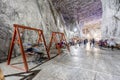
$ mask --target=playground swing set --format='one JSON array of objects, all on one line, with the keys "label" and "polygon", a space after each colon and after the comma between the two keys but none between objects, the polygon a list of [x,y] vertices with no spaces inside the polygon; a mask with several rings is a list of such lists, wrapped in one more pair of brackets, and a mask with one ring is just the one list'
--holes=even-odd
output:
[{"label": "playground swing set", "polygon": [[[50,49],[53,42],[54,41],[57,45],[58,41],[56,35],[59,34],[57,35],[61,35],[60,41],[64,40],[66,43],[67,48],[69,51],[69,45],[67,43],[64,33],[58,32],[52,32],[52,34],[49,46],[47,46],[43,32],[44,31],[39,29],[28,27],[29,26],[24,26],[16,24],[14,24],[13,27],[14,27],[14,31],[11,42],[10,47],[10,49],[8,55],[7,65],[10,65],[12,55],[13,49],[15,44],[18,44],[20,46],[20,50],[22,57],[24,65],[24,69],[19,68],[15,66],[11,65],[12,67],[23,70],[27,72],[29,70],[26,58],[25,52],[23,47],[23,43],[21,38],[19,29],[22,29],[22,31],[26,30],[30,30],[38,32],[38,38],[37,43],[40,44],[38,43],[43,42],[44,43],[44,47],[47,53],[48,59],[50,59]],[[56,46],[58,50],[58,54],[60,54],[60,46],[58,45]]]},{"label": "playground swing set", "polygon": [[[70,49],[69,49],[69,46],[67,43],[64,33],[61,33],[61,32],[52,32],[51,40],[50,40],[50,43],[48,48],[48,52],[50,52],[50,48],[51,48],[53,42],[55,42],[55,46],[58,49],[58,55],[61,53],[61,43],[62,41],[65,41],[66,44],[65,44],[67,46],[68,52]],[[58,36],[60,37],[60,40],[57,39]],[[57,35],[59,35],[57,36]],[[58,42],[59,41],[59,42]]]}]

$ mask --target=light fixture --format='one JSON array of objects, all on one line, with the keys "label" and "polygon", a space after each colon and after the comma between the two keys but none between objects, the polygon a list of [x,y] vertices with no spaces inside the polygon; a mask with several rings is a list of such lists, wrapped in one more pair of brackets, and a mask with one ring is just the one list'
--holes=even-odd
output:
[{"label": "light fixture", "polygon": [[78,31],[77,30],[77,28],[74,28],[74,32]]}]

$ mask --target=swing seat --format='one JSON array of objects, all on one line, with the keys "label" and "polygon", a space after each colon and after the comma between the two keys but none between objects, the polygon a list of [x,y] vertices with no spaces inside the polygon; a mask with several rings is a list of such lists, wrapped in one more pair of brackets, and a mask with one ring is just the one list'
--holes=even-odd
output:
[{"label": "swing seat", "polygon": [[29,52],[37,54],[43,54],[43,52],[40,52],[40,50],[33,48],[35,47],[29,47],[31,48],[27,48],[25,51],[26,53]]},{"label": "swing seat", "polygon": [[39,61],[42,57],[43,59],[44,53],[43,52],[39,52],[41,51],[37,48],[31,47],[25,50],[25,52],[29,54],[34,56],[34,59],[32,61],[34,62]]}]

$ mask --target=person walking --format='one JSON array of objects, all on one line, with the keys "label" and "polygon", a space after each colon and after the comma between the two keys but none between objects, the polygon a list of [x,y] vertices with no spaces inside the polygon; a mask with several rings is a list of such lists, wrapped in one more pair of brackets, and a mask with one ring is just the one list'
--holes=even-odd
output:
[{"label": "person walking", "polygon": [[84,39],[84,46],[85,48],[88,42],[88,39]]},{"label": "person walking", "polygon": [[113,50],[115,45],[115,43],[114,39],[111,39],[109,43],[109,44],[111,48],[111,50]]},{"label": "person walking", "polygon": [[92,47],[96,46],[95,45],[95,41],[93,37],[92,42]]}]

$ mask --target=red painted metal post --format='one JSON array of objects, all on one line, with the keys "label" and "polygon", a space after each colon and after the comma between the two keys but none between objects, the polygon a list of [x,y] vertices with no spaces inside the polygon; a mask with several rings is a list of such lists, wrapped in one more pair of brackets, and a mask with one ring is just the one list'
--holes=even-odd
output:
[{"label": "red painted metal post", "polygon": [[14,43],[16,36],[16,28],[14,28],[14,31],[12,39],[10,46],[10,50],[8,54],[7,65],[9,65],[11,60],[12,54],[12,53],[14,46],[15,43]]},{"label": "red painted metal post", "polygon": [[49,60],[50,58],[50,54],[49,54],[47,45],[43,34],[43,31],[41,31],[41,36],[42,36],[45,47],[48,57]]},{"label": "red painted metal post", "polygon": [[50,55],[50,48],[51,48],[54,36],[53,32],[50,40],[50,42],[48,48],[48,52]]},{"label": "red painted metal post", "polygon": [[61,37],[60,41],[61,43],[63,39],[63,35],[61,33]]},{"label": "red painted metal post", "polygon": [[28,71],[28,66],[26,58],[24,51],[23,45],[22,44],[22,40],[21,40],[19,31],[17,27],[16,26],[16,31],[18,35],[18,40],[20,47],[21,52],[23,59],[25,70]]},{"label": "red painted metal post", "polygon": [[58,45],[58,41],[56,37],[56,33],[54,36],[54,40],[56,44],[56,46],[58,50],[58,55],[59,55],[61,51],[60,50],[60,45]]},{"label": "red painted metal post", "polygon": [[63,39],[65,40],[68,51],[70,51],[69,46],[66,39],[64,33],[63,35]]},{"label": "red painted metal post", "polygon": [[36,42],[39,42],[37,43],[42,42],[41,35],[41,31],[38,31],[38,41]]}]

